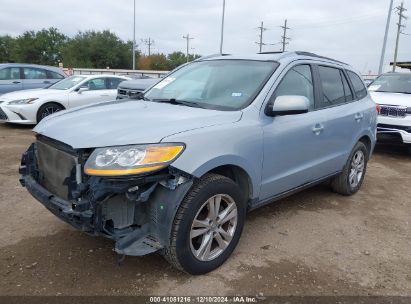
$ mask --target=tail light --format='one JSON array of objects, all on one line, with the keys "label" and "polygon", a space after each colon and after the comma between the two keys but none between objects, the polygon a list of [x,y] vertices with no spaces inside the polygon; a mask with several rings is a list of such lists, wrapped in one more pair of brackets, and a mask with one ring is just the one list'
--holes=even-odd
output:
[{"label": "tail light", "polygon": [[381,112],[381,106],[378,104],[376,104],[376,110],[379,115]]}]

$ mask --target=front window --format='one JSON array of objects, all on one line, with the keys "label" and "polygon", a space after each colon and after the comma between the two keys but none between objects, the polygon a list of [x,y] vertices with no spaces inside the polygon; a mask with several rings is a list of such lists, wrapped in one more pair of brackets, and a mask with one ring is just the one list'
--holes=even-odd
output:
[{"label": "front window", "polygon": [[183,101],[188,105],[198,106],[210,109],[223,110],[239,110],[249,105],[255,98],[278,66],[278,63],[270,61],[265,62],[261,61],[245,60],[215,60],[213,61],[202,61],[193,63],[182,68],[161,81],[145,94],[146,99],[160,102],[170,100]]},{"label": "front window", "polygon": [[369,88],[370,91],[379,92],[402,93],[407,94],[411,94],[411,73],[409,74],[389,74],[383,75],[377,78],[372,84]]},{"label": "front window", "polygon": [[85,77],[79,76],[72,76],[58,82],[55,84],[49,87],[49,89],[62,90],[68,90],[72,88],[77,85],[84,80],[85,80]]}]

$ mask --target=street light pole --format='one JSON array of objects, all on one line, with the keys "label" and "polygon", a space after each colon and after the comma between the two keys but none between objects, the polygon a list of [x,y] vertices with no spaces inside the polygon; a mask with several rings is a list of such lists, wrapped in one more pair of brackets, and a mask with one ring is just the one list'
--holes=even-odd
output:
[{"label": "street light pole", "polygon": [[135,70],[136,64],[135,60],[136,46],[136,29],[135,31],[136,23],[136,0],[134,0],[134,8],[133,13],[134,11],[133,26],[133,47],[132,52],[133,52],[132,56],[133,62],[133,70]]},{"label": "street light pole", "polygon": [[389,30],[392,12],[393,8],[393,4],[394,0],[390,0],[389,12],[388,13],[387,21],[384,38],[382,51],[381,56],[378,73],[379,75],[382,74],[383,70],[384,59],[385,57],[387,41]]},{"label": "street light pole", "polygon": [[223,0],[223,6],[222,17],[221,32],[220,49],[220,54],[223,54],[223,49],[224,35],[224,31],[225,15],[225,6],[226,2],[227,1]]}]

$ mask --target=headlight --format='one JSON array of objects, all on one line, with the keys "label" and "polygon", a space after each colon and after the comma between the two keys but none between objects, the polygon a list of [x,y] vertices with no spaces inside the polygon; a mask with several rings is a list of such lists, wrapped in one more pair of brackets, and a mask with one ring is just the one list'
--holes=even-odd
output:
[{"label": "headlight", "polygon": [[186,146],[183,144],[160,144],[156,145],[139,145],[115,147],[103,148],[97,148],[91,155],[87,161],[84,170],[87,175],[104,176],[113,176],[134,175],[163,169],[180,156]]},{"label": "headlight", "polygon": [[35,101],[39,99],[40,98],[30,98],[28,99],[22,99],[10,101],[8,104],[11,105],[16,105],[27,104],[31,104]]}]

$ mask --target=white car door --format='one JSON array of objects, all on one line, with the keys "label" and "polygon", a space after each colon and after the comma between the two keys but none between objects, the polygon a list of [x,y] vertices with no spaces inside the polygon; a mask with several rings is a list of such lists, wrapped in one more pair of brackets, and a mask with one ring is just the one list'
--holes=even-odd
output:
[{"label": "white car door", "polygon": [[[69,107],[72,108],[91,104],[110,100],[110,94],[115,96],[116,93],[115,90],[108,90],[107,85],[106,77],[101,77],[103,78],[98,78],[92,79],[86,82],[74,91],[69,94]],[[111,91],[115,91],[112,94]]]}]

